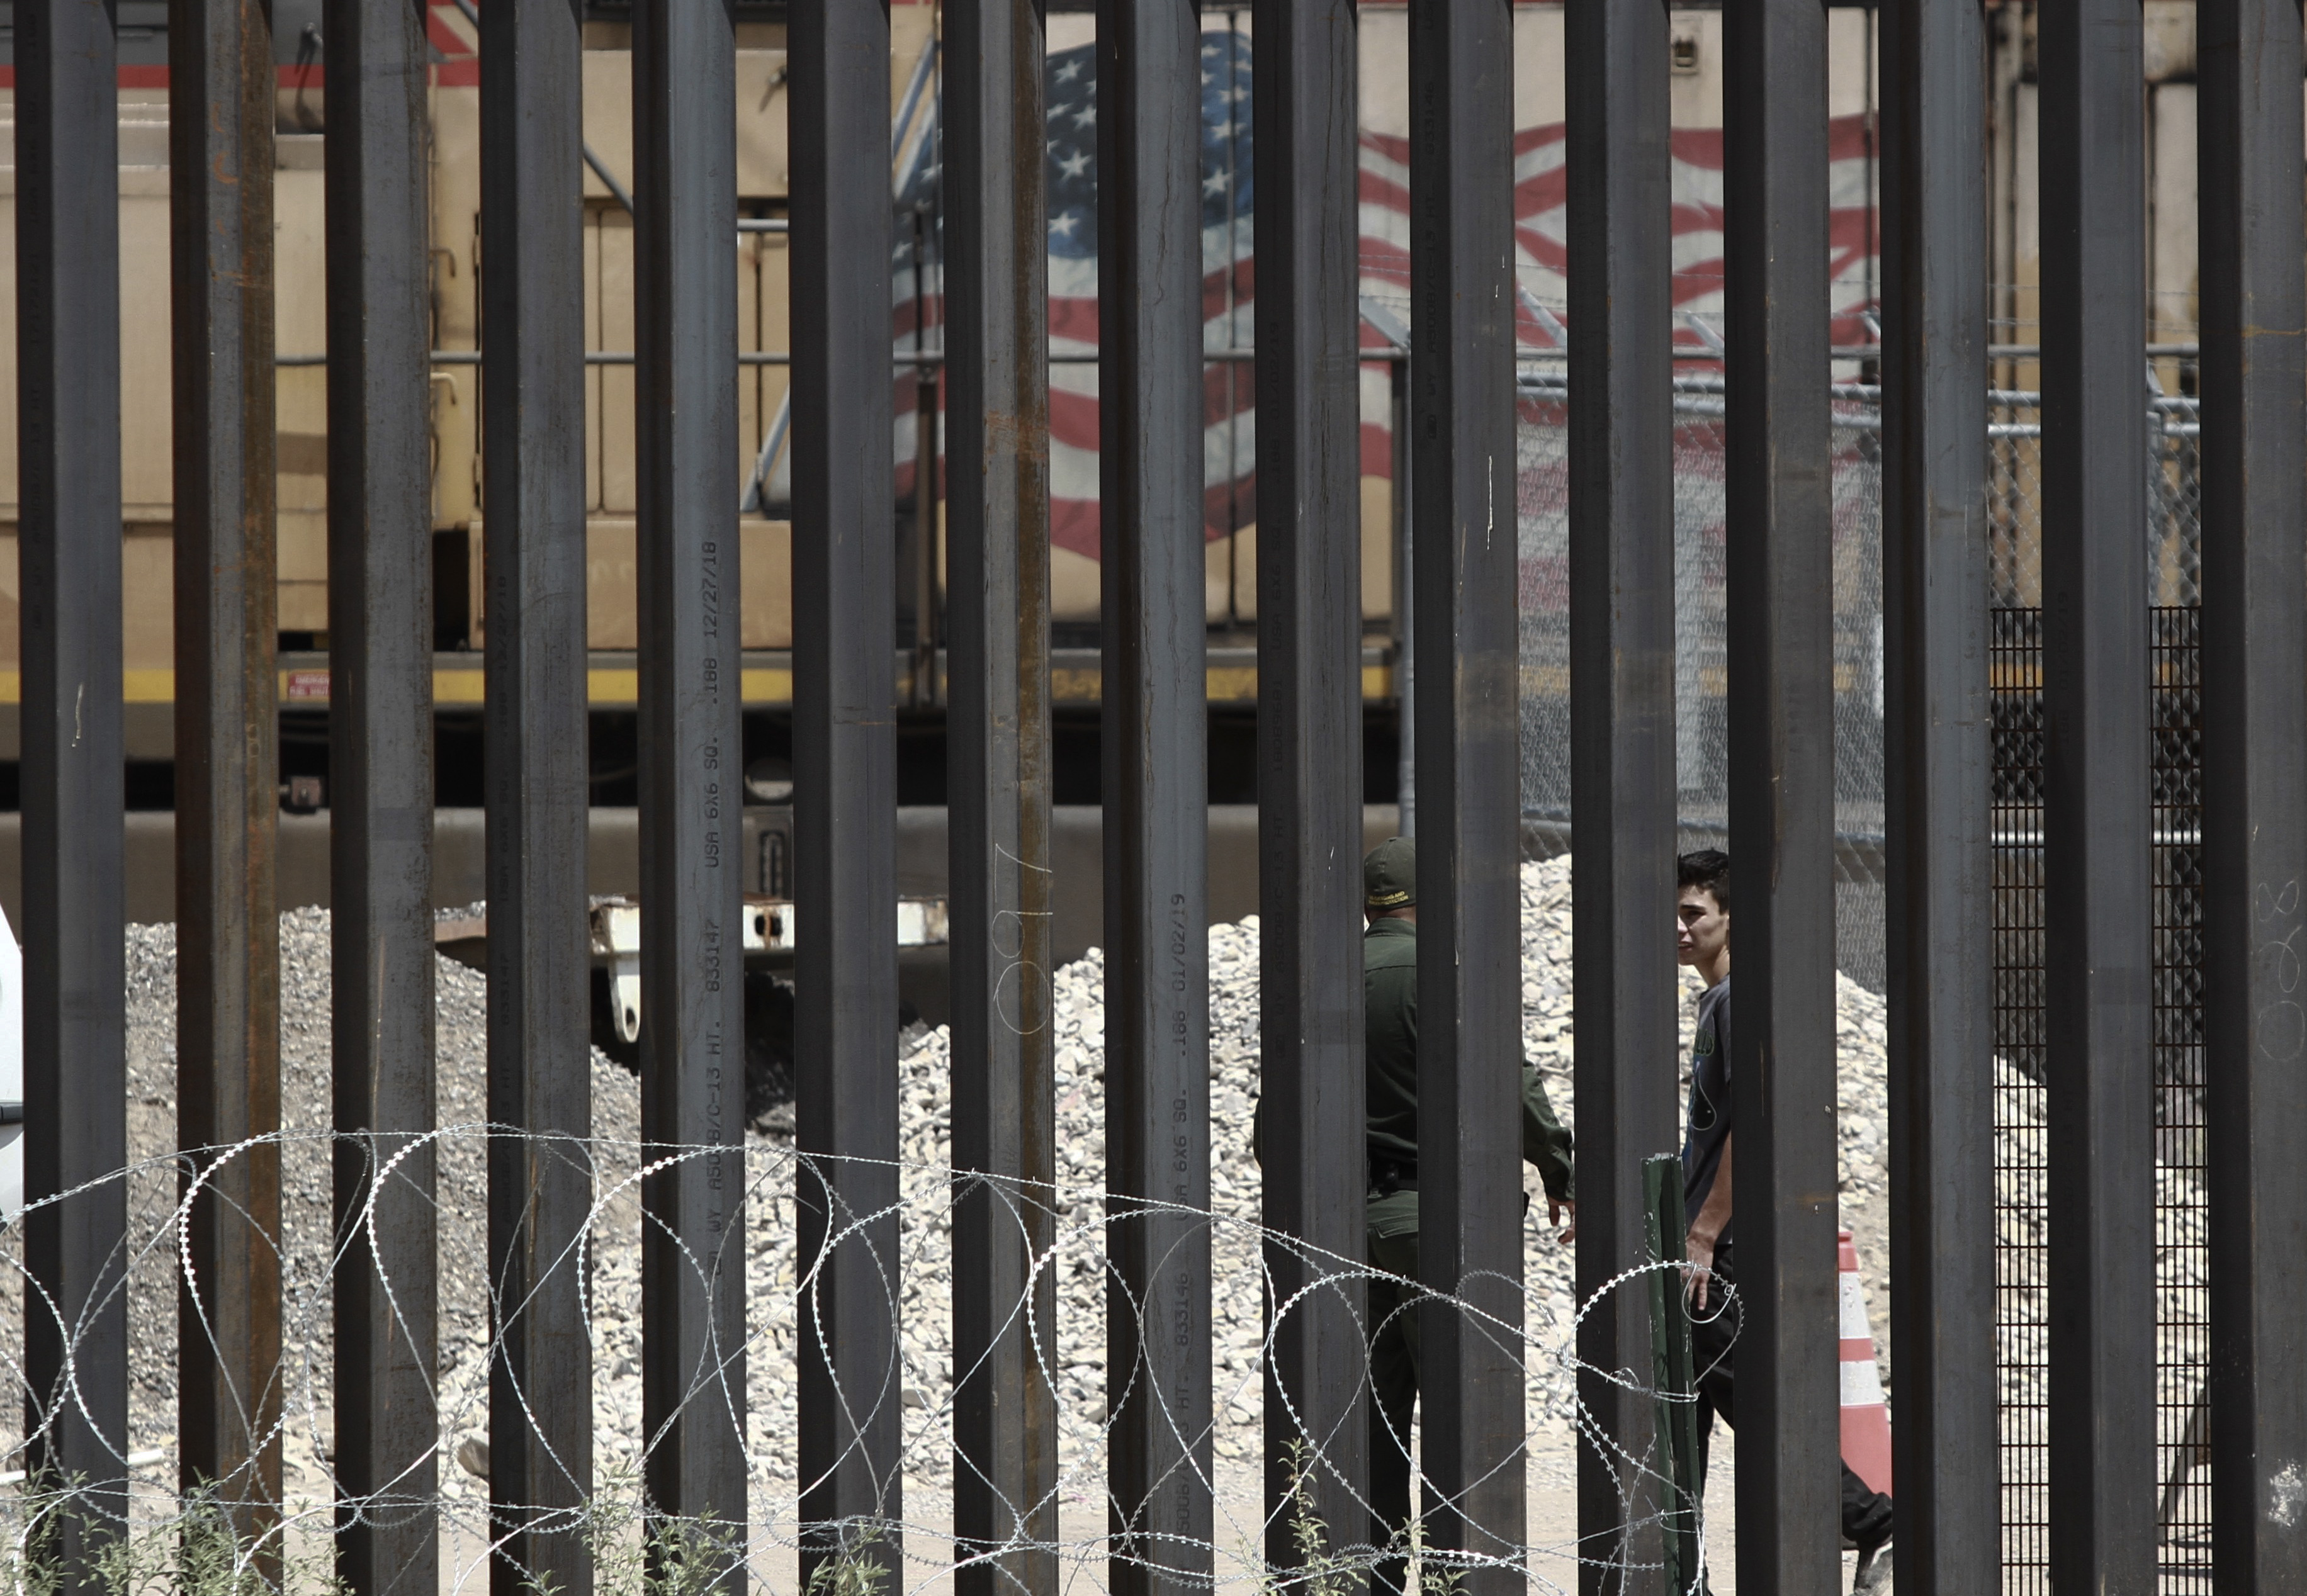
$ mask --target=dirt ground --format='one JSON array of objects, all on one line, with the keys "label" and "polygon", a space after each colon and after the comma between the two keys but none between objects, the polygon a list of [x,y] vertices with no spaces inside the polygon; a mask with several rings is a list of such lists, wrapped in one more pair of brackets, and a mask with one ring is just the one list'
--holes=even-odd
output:
[{"label": "dirt ground", "polygon": [[[1576,1589],[1574,1455],[1568,1446],[1557,1442],[1537,1446],[1530,1458],[1527,1536],[1531,1547],[1529,1590],[1536,1596],[1573,1592]],[[945,1568],[951,1503],[943,1494],[921,1491],[908,1504],[906,1517],[916,1528],[908,1549],[906,1577],[881,1596],[952,1596],[952,1579]],[[1737,1480],[1731,1438],[1727,1429],[1717,1433],[1707,1497],[1709,1525],[1706,1540],[1711,1590],[1719,1596],[1735,1596]],[[1219,1575],[1222,1589],[1244,1596],[1256,1596],[1246,1550],[1251,1544],[1260,1512],[1247,1479],[1225,1479],[1219,1506]],[[1092,1502],[1068,1504],[1060,1530],[1070,1550],[1066,1561],[1062,1596],[1103,1596],[1110,1585],[1099,1546],[1106,1526]],[[439,1596],[487,1596],[488,1569],[486,1547],[474,1526],[444,1526]],[[752,1559],[756,1587],[763,1596],[802,1596],[793,1548],[765,1538]],[[308,1574],[326,1567],[325,1514],[314,1514],[314,1532],[295,1535],[290,1556]],[[139,1515],[164,1513],[169,1506],[157,1479],[140,1482]],[[1844,1553],[1842,1582],[1846,1590],[1856,1568],[1853,1555]]]},{"label": "dirt ground", "polygon": [[[1531,1547],[1529,1590],[1536,1596],[1576,1591],[1574,1454],[1558,1444],[1534,1450],[1530,1462],[1527,1534]],[[1707,1497],[1710,1520],[1706,1540],[1711,1590],[1718,1596],[1735,1596],[1737,1480],[1730,1432],[1717,1431]],[[950,1499],[923,1492],[909,1506],[906,1517],[920,1528],[909,1550],[906,1577],[888,1596],[952,1596],[952,1579],[943,1568]],[[1109,1588],[1106,1566],[1097,1549],[1106,1523],[1089,1504],[1068,1506],[1060,1531],[1072,1550],[1067,1558],[1062,1596],[1103,1596]],[[475,1536],[453,1534],[444,1541],[441,1596],[486,1596],[485,1550]],[[789,1546],[764,1545],[754,1557],[754,1573],[762,1596],[798,1596],[802,1590],[794,1552]],[[1255,1591],[1239,1536],[1227,1554],[1228,1531],[1220,1529],[1219,1577],[1222,1588],[1247,1596]],[[1259,1520],[1256,1500],[1231,1491],[1220,1499],[1220,1523],[1248,1529]],[[1847,1590],[1855,1573],[1855,1555],[1843,1553],[1842,1587]]]}]

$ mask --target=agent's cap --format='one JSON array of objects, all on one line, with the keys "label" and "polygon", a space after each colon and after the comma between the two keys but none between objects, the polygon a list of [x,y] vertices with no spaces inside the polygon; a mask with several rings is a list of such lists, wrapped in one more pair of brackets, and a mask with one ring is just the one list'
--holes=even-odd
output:
[{"label": "agent's cap", "polygon": [[1389,911],[1416,905],[1416,871],[1414,841],[1398,837],[1385,840],[1366,856],[1364,866],[1366,910]]}]

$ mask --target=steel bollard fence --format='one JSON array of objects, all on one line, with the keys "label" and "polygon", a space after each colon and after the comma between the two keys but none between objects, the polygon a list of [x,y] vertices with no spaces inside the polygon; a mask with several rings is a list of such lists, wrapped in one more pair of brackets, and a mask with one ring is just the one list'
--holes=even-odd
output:
[{"label": "steel bollard fence", "polygon": [[[1364,1248],[1365,1167],[1327,1150],[1359,1146],[1367,1108],[1360,959],[1360,588],[1355,124],[1357,42],[1352,15],[1321,0],[1272,0],[1252,17],[1271,67],[1257,77],[1256,193],[1268,196],[1260,235],[1262,262],[1296,291],[1256,300],[1258,461],[1261,1080],[1269,1137],[1262,1190],[1274,1343],[1265,1410],[1266,1559],[1275,1568],[1302,1567],[1364,1541],[1369,1492],[1361,1292],[1322,1280],[1332,1258],[1355,1257]],[[1308,1546],[1298,1516],[1328,1527],[1325,1547]]]},{"label": "steel bollard fence", "polygon": [[[733,23],[725,6],[649,0],[633,8],[636,428],[643,987],[648,997],[641,1026],[642,1137],[658,1162],[642,1181],[644,1427],[656,1440],[647,1465],[653,1555],[660,1569],[697,1559],[730,1596],[742,1596],[746,1489],[737,1394],[745,1389],[742,1126],[742,896],[735,855],[741,772],[737,562],[726,505],[739,470],[735,449]],[[811,82],[805,53],[796,49],[796,90]],[[806,912],[814,895],[804,879],[798,892]]]},{"label": "steel bollard fence", "polygon": [[1198,143],[1200,40],[1196,12],[1175,0],[1103,0],[1097,17],[1102,682],[1102,738],[1107,1001],[1106,1179],[1120,1228],[1107,1301],[1109,1378],[1127,1377],[1126,1394],[1110,1391],[1111,1588],[1135,1596],[1188,1589],[1212,1574],[1210,1237],[1188,1214],[1210,1202],[1205,885],[1201,353]]},{"label": "steel bollard fence", "polygon": [[[1589,1295],[1650,1251],[1643,1162],[1677,1141],[1674,1080],[1654,1063],[1677,1052],[1670,923],[1660,906],[1673,901],[1677,806],[1675,671],[1674,403],[1672,355],[1666,18],[1638,0],[1574,7],[1568,15],[1572,319],[1569,490],[1573,804],[1606,820],[1574,832],[1578,1030],[1575,1065],[1582,1170],[1576,1279]],[[1654,1454],[1656,1405],[1605,1371],[1656,1367],[1648,1316],[1623,1294],[1600,1301],[1582,1327],[1580,1394],[1608,1435],[1635,1458]],[[1578,1489],[1581,1544],[1636,1566],[1666,1561],[1668,1548],[1644,1520],[1671,1510],[1667,1488],[1595,1447],[1582,1449]],[[1584,1594],[1659,1588],[1659,1581],[1598,1561],[1580,1576]]]},{"label": "steel bollard fence", "polygon": [[489,1120],[500,1128],[488,1144],[489,1271],[503,1302],[489,1392],[489,1483],[501,1548],[489,1570],[493,1596],[516,1596],[546,1583],[563,1596],[591,1596],[595,1573],[580,1520],[595,1492],[589,1302],[572,1259],[585,1240],[593,1199],[587,882],[587,787],[582,211],[579,21],[565,6],[511,0],[489,6],[481,20],[485,356],[491,375],[483,394],[490,447],[484,455],[485,554],[490,588],[487,631]]},{"label": "steel bollard fence", "polygon": [[950,424],[948,636],[950,653],[948,880],[952,895],[954,1169],[986,1177],[956,1194],[955,1249],[982,1262],[956,1281],[952,1333],[957,1368],[973,1371],[956,1397],[956,1538],[977,1561],[956,1572],[963,1596],[1057,1590],[1059,1582],[1059,1425],[1056,1394],[1041,1372],[1054,1360],[1055,1272],[1036,1266],[1058,1237],[1051,852],[1051,598],[1047,255],[1039,244],[1047,226],[1043,19],[1031,0],[960,0],[948,12],[949,204],[947,290]]},{"label": "steel bollard fence", "polygon": [[116,43],[108,13],[95,7],[29,6],[16,17],[19,372],[24,879],[23,1037],[27,1192],[33,1199],[74,1194],[27,1217],[24,1261],[41,1291],[27,1300],[23,1370],[39,1424],[24,1467],[53,1484],[75,1483],[88,1511],[55,1532],[68,1590],[99,1589],[96,1562],[125,1534],[128,1409],[125,1189],[107,1179],[126,1158],[123,946],[119,304]]},{"label": "steel bollard fence", "polygon": [[[186,1157],[187,1265],[177,1343],[181,1489],[222,1489],[244,1505],[235,1529],[248,1538],[269,1534],[282,1504],[280,1178],[280,1098],[276,765],[277,550],[272,184],[274,86],[269,11],[253,0],[210,0],[182,9],[170,35],[170,168],[175,547],[176,901],[183,936],[177,972],[177,1145]],[[246,1145],[237,1158],[213,1152]]]},{"label": "steel bollard fence", "polygon": [[1521,1368],[1497,1334],[1522,1325],[1516,1080],[1499,1064],[1514,1054],[1520,987],[1514,865],[1519,853],[1514,538],[1502,533],[1499,507],[1514,504],[1510,8],[1479,0],[1412,8],[1410,41],[1412,330],[1411,399],[1419,816],[1421,862],[1418,993],[1421,1284],[1468,1305],[1423,1308],[1423,1471],[1438,1502],[1425,1532],[1446,1567],[1464,1566],[1467,1590],[1486,1596],[1516,1583],[1508,1560],[1525,1538]]},{"label": "steel bollard fence", "polygon": [[[1831,493],[1848,407],[1878,401],[1900,1574],[1917,1590],[1995,1580],[1997,1067],[2033,1068],[2045,1103],[2047,1543],[2061,1588],[2146,1589],[2158,1448],[2209,1463],[2223,1589],[2302,1587],[2303,1176],[2285,1138],[2306,1105],[2294,948],[2307,835],[2307,265],[2296,9],[2203,0],[2200,392],[2138,401],[2143,291],[2137,14],[2107,0],[2040,19],[2045,303],[2040,617],[2021,607],[2018,518],[1989,501],[2036,397],[1986,389],[1981,17],[1958,0],[1893,0],[1881,13],[1888,274],[1878,351],[1827,339],[1825,16],[1797,0],[1728,13],[1726,334],[1720,382],[1685,379],[1727,433],[1729,828],[1740,863],[1741,1569],[1750,1584],[1822,1593],[1832,1581],[1837,669]],[[1566,414],[1582,1236],[1581,1583],[1587,1592],[1663,1589],[1651,1330],[1625,1275],[1646,1254],[1638,1176],[1677,1134],[1666,938],[1677,826],[1672,257],[1662,14],[1601,0],[1566,17],[1569,373],[1517,384],[1512,8],[1437,0],[1409,17],[1413,337],[1402,383],[1422,883],[1427,1575],[1505,1591],[1530,1554],[1515,1116],[1521,402]],[[1239,357],[1205,390],[1199,56],[1192,8],[1104,0],[1098,17],[1109,1580],[1119,1591],[1199,1588],[1217,1578],[1203,554],[1208,412],[1237,429]],[[329,0],[327,89],[337,1575],[356,1596],[440,1579],[425,10]],[[917,276],[914,326],[941,293],[951,461],[952,1120],[957,1580],[1050,1596],[1062,1578],[1059,1407],[1046,1329],[1059,1246],[1051,905],[1043,8],[955,0],[945,51],[949,277]],[[789,10],[801,1177],[798,1321],[802,1578],[899,1577],[911,1533],[902,1377],[888,15],[864,0],[799,0]],[[635,0],[646,1489],[658,1570],[750,1579],[730,6]],[[478,16],[487,455],[492,1583],[586,1596],[595,1385],[586,1283],[573,1263],[596,1221],[586,1009],[582,19],[502,0]],[[186,1503],[219,1498],[266,1581],[283,1580],[271,67],[262,7],[181,0],[172,27],[182,1309],[176,1333]],[[1361,777],[1352,12],[1259,0],[1256,187],[1265,1519],[1271,1571],[1318,1561],[1296,1446],[1332,1552],[1359,1555],[1366,1458],[1354,864]],[[29,3],[15,33],[31,1472],[94,1510],[42,1545],[75,1590],[127,1532],[117,33],[103,12]],[[2157,1391],[2157,1093],[2200,1103],[2211,1260],[2205,1393]],[[2141,782],[2176,692],[2200,704],[2200,1078],[2160,1064],[2190,862],[2155,822],[2183,802]],[[2039,828],[1997,837],[1994,739],[2040,738]],[[916,642],[932,638],[932,451],[917,483]],[[2140,539],[2170,583],[2200,559],[2200,613],[2156,612]],[[1997,1040],[1996,1012],[2034,1012],[2000,977],[2040,957],[2037,1030]],[[2028,654],[2026,725],[1996,723],[2003,657]],[[2041,923],[1996,926],[2000,887],[2040,888]]]},{"label": "steel bollard fence", "polygon": [[433,980],[432,941],[431,447],[426,357],[429,343],[425,42],[421,18],[407,8],[330,0],[326,80],[333,129],[326,148],[328,317],[334,358],[328,370],[330,691],[332,967],[358,976],[334,982],[331,1027],[337,1234],[335,1403],[337,1468],[347,1497],[338,1514],[337,1569],[356,1596],[425,1596],[438,1583],[437,1429],[438,1321]]}]

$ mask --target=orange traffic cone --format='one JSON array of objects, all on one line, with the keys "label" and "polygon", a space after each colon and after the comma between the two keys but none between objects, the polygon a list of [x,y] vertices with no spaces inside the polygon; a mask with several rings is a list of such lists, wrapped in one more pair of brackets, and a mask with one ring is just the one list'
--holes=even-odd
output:
[{"label": "orange traffic cone", "polygon": [[1843,1460],[1869,1488],[1886,1496],[1892,1493],[1891,1443],[1885,1396],[1881,1381],[1851,1231],[1839,1231],[1840,1401],[1840,1448]]}]

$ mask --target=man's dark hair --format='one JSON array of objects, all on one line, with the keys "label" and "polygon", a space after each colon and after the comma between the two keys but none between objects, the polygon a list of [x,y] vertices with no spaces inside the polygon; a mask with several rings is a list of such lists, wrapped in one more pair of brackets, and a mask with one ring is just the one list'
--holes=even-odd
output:
[{"label": "man's dark hair", "polygon": [[1727,914],[1730,910],[1730,862],[1728,854],[1719,849],[1706,848],[1682,854],[1677,859],[1677,891],[1696,888],[1710,893],[1721,911]]}]

